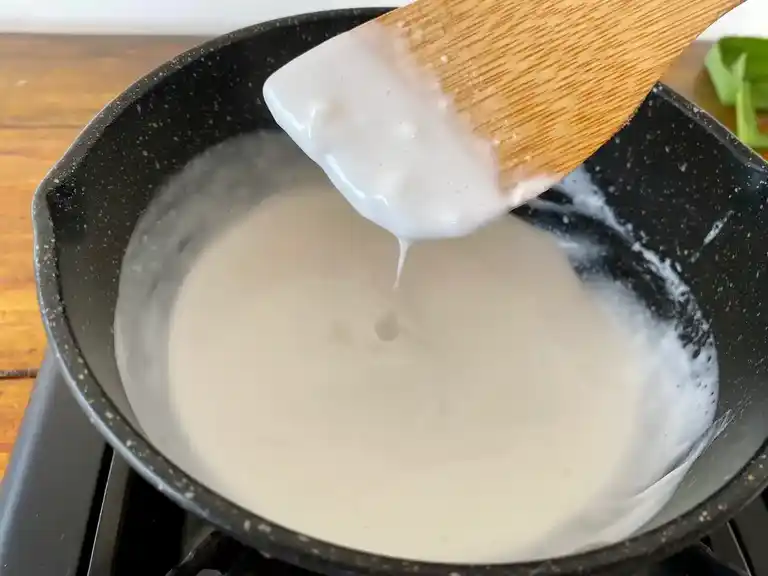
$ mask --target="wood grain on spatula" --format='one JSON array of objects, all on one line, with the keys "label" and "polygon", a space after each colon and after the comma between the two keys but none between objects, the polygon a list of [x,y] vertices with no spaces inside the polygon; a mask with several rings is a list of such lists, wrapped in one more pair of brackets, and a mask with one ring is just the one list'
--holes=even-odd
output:
[{"label": "wood grain on spatula", "polygon": [[460,112],[466,115],[477,132],[497,142],[497,152],[503,182],[540,174],[565,175],[578,166],[614,134],[627,121],[671,62],[707,27],[744,0],[420,0],[382,16],[378,21],[404,34],[418,63],[433,70]]}]

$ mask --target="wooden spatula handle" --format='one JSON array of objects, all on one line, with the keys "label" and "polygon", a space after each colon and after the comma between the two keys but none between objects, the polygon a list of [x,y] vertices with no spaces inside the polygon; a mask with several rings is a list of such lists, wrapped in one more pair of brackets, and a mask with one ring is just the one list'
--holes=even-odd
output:
[{"label": "wooden spatula handle", "polygon": [[436,73],[444,90],[452,95],[458,110],[466,114],[476,131],[498,142],[498,156],[504,178],[516,179],[523,171],[565,175],[582,162],[622,126],[674,58],[707,27],[744,0],[420,0],[381,17],[378,21],[401,31],[419,62]]}]

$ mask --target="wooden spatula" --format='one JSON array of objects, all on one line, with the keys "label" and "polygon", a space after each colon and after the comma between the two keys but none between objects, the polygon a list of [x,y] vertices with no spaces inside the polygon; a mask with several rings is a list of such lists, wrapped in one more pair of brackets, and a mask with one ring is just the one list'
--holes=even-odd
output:
[{"label": "wooden spatula", "polygon": [[404,36],[418,62],[436,73],[445,92],[451,94],[458,110],[466,115],[477,132],[498,142],[497,151],[502,183],[522,166],[527,173],[565,175],[578,166],[617,131],[627,121],[668,66],[702,31],[743,0],[419,0],[377,19]]}]

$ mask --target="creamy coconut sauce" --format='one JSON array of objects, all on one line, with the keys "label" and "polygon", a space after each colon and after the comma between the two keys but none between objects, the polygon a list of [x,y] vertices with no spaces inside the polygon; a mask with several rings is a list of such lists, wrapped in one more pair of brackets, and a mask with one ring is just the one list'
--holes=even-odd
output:
[{"label": "creamy coconut sauce", "polygon": [[560,178],[529,174],[512,187],[501,186],[493,141],[474,135],[467,120],[459,116],[449,97],[442,92],[435,76],[415,64],[404,43],[393,31],[373,22],[328,40],[285,65],[268,79],[264,87],[265,101],[282,129],[318,164],[357,211],[403,240],[416,240],[466,235],[547,189]]},{"label": "creamy coconut sauce", "polygon": [[[600,249],[578,239],[553,235],[512,216],[500,219],[466,237],[413,244],[397,291],[392,289],[399,244],[391,234],[358,215],[317,168],[285,137],[267,134],[240,138],[206,153],[171,180],[141,219],[124,259],[115,326],[117,360],[132,408],[149,439],[183,469],[226,497],[272,521],[314,537],[361,550],[414,559],[462,562],[499,562],[551,557],[618,540],[636,532],[667,502],[690,465],[718,430],[712,426],[717,398],[717,363],[711,338],[699,351],[683,344],[674,324],[656,319],[626,288],[598,275],[585,282],[571,268],[575,259],[599,257]],[[609,226],[621,227],[595,192],[573,186],[571,212],[595,210]],[[648,251],[649,269],[663,278],[672,298],[687,298],[691,294],[673,271]]]}]

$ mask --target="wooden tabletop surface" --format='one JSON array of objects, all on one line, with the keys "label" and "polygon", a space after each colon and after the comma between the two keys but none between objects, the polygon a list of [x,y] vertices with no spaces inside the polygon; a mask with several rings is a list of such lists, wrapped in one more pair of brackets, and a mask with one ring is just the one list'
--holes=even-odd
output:
[{"label": "wooden tabletop surface", "polygon": [[[30,220],[30,203],[36,185],[73,140],[84,125],[100,108],[138,77],[178,53],[200,42],[199,38],[107,37],[84,37],[0,35],[0,222],[0,389],[0,479],[3,474],[32,385],[45,348],[45,339],[37,307],[32,264],[32,230]],[[694,44],[681,58],[665,79],[668,84],[720,118],[732,126],[733,114],[718,105],[707,79],[702,73],[702,61],[708,45]]]}]

